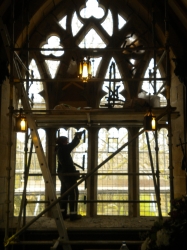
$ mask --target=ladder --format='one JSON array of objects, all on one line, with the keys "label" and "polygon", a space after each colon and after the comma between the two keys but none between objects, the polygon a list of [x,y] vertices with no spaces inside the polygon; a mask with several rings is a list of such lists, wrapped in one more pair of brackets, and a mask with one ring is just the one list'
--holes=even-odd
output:
[{"label": "ladder", "polygon": [[[35,122],[32,116],[32,111],[30,114],[26,114],[26,118],[28,122],[31,133],[31,137],[33,142],[38,159],[39,163],[45,183],[47,193],[49,201],[49,204],[53,203],[56,199],[57,201],[56,195],[56,191],[54,187],[54,183],[52,179],[51,175],[46,159],[40,139]],[[63,219],[60,209],[59,203],[58,203],[52,207],[52,213],[56,223],[60,238],[65,238],[63,239],[68,240],[67,230],[66,230]],[[22,85],[22,95],[21,99],[23,107],[23,109],[27,110],[31,110],[30,106],[24,86]],[[69,245],[65,245],[62,247],[66,250],[67,250],[71,249]]]},{"label": "ladder", "polygon": [[[40,166],[45,183],[48,198],[49,202],[49,207],[51,208],[54,220],[55,220],[59,235],[59,237],[56,241],[51,249],[56,249],[59,244],[61,244],[64,250],[71,250],[71,244],[63,244],[63,240],[69,242],[67,231],[64,222],[58,201],[56,195],[56,191],[54,185],[48,165],[46,159],[40,139],[35,121],[33,118],[31,109],[27,94],[24,87],[24,83],[21,83],[21,88],[22,94],[21,98],[23,109],[28,111],[26,116],[29,126],[31,133],[31,137],[33,142]],[[9,61],[11,60],[10,51],[9,51],[11,44],[8,32],[1,18],[0,19],[1,33],[2,39],[4,43]],[[27,228],[35,221],[40,217],[35,216],[37,217],[28,223],[23,228],[19,230],[12,236],[6,240],[5,246],[9,245],[9,243],[15,239],[23,230]],[[19,70],[18,59],[20,63],[21,61],[17,54],[12,51],[13,61],[14,66],[17,74],[20,79],[22,79],[21,74]],[[45,214],[46,210],[45,208],[42,214]],[[50,206],[51,203],[56,204]],[[18,60],[15,60],[15,55]],[[21,66],[24,66],[23,62]],[[42,212],[40,215],[41,216]]]}]

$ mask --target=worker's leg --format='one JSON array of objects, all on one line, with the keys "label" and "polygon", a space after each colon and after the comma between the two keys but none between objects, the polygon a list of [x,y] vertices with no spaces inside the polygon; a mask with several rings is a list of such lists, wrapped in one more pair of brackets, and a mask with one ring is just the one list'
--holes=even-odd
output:
[{"label": "worker's leg", "polygon": [[62,200],[59,203],[64,220],[65,218],[66,220],[69,216],[67,214],[67,209],[68,201],[67,203],[68,199],[68,195],[67,193],[64,197],[63,194],[67,191],[66,182],[64,180],[64,176],[61,176],[64,174],[60,173],[59,172],[58,176],[61,182],[61,197],[63,196]]},{"label": "worker's leg", "polygon": [[[70,220],[76,220],[82,218],[80,217],[82,216],[77,214],[78,210],[76,209],[78,209],[78,205],[79,191],[77,185],[76,187],[72,189],[69,193],[70,209]],[[68,181],[69,188],[76,184],[76,177],[70,177],[69,182]]]}]

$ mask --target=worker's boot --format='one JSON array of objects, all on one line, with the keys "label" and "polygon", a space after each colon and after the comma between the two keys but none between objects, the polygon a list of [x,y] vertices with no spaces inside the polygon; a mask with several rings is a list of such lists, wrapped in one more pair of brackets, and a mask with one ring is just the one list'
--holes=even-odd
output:
[{"label": "worker's boot", "polygon": [[68,214],[62,214],[64,220],[71,218],[70,217],[70,215]]},{"label": "worker's boot", "polygon": [[63,219],[65,220],[70,218],[70,216],[71,215],[67,214],[67,212],[62,209],[61,211],[62,213]]},{"label": "worker's boot", "polygon": [[70,212],[70,221],[73,221],[78,220],[82,218],[82,216],[78,214],[71,214]]}]

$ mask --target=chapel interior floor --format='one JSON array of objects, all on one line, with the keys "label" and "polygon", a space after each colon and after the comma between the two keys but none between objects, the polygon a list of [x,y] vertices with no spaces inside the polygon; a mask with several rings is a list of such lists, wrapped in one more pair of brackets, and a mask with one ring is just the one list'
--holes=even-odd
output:
[{"label": "chapel interior floor", "polygon": [[[89,229],[87,230],[98,229],[113,229],[113,230],[117,229],[117,230],[121,229],[134,230],[145,230],[145,229],[149,230],[153,225],[156,220],[158,220],[158,217],[139,217],[111,216],[105,216],[89,217],[83,216],[81,219],[76,221],[64,220],[64,224],[66,228],[67,229],[84,230]],[[43,216],[38,219],[30,225],[28,229],[33,230],[55,230],[57,229],[56,224],[54,219],[49,217]],[[18,218],[14,217],[10,219],[9,224],[9,228],[16,229],[18,225]],[[5,228],[5,221],[1,221],[0,223],[0,227],[1,229]],[[27,217],[26,220],[26,224],[31,222],[30,221],[34,218],[32,217]]]}]

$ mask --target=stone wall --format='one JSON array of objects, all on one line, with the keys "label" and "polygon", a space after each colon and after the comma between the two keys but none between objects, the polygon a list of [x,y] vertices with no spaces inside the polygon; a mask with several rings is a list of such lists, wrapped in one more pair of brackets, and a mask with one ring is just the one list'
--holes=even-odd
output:
[{"label": "stone wall", "polygon": [[[14,179],[15,173],[14,175],[15,157],[15,132],[13,132],[13,127],[11,127],[12,134],[11,139],[11,143],[9,143],[9,114],[8,116],[9,110],[9,105],[10,96],[9,98],[10,86],[9,82],[8,80],[3,83],[2,87],[1,104],[1,113],[0,118],[1,116],[0,127],[0,221],[1,221],[5,220],[7,212],[7,202],[9,199],[9,208],[10,216],[14,215],[13,214],[13,210],[14,190]],[[7,194],[8,186],[10,189],[10,196],[8,199]],[[11,180],[7,179],[8,175],[8,170],[10,166],[10,179]],[[10,148],[9,145],[12,144]],[[9,156],[10,154],[10,158],[9,160]],[[10,185],[9,183],[10,180]],[[10,149],[11,148],[11,152]]]},{"label": "stone wall", "polygon": [[185,92],[184,86],[179,80],[177,76],[174,73],[175,64],[172,64],[171,72],[171,106],[178,108],[175,110],[180,112],[180,117],[177,118],[172,120],[172,154],[173,162],[174,184],[174,195],[176,198],[186,194],[186,173],[185,171],[181,169],[181,165],[183,157],[183,154],[180,146],[176,145],[180,144],[179,137],[181,138],[182,142],[184,142],[185,131],[184,122],[184,108],[183,104],[184,100],[184,90]]}]

